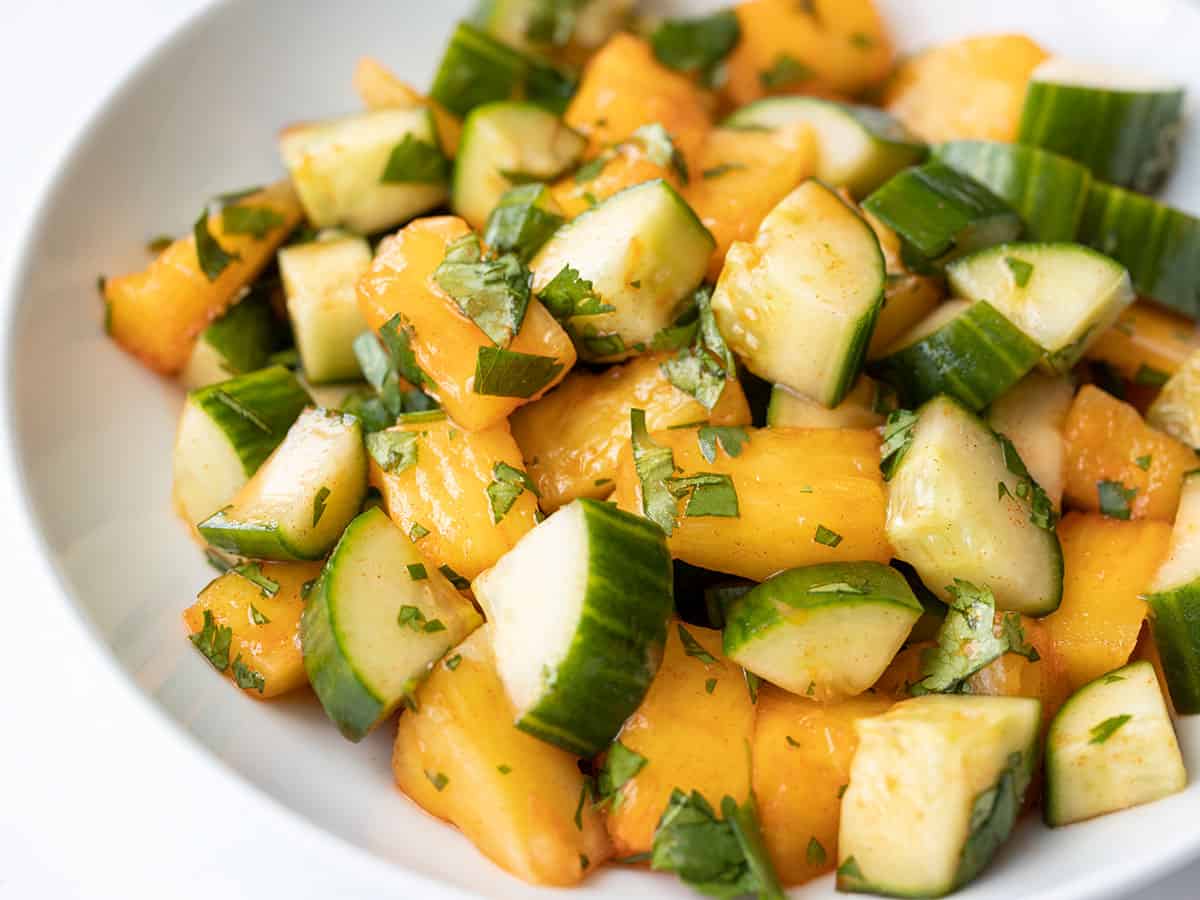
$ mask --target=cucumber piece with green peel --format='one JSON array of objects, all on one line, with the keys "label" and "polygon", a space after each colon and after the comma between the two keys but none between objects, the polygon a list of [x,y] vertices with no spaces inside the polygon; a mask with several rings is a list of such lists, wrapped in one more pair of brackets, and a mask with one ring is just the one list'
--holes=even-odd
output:
[{"label": "cucumber piece with green peel", "polygon": [[434,118],[430,109],[422,108],[380,109],[284,130],[278,147],[309,221],[316,228],[346,227],[362,235],[390,229],[440,205],[447,197],[449,166],[439,147]]},{"label": "cucumber piece with green peel", "polygon": [[1010,205],[1022,218],[1027,239],[1040,242],[1075,241],[1093,177],[1086,167],[1066,157],[1031,146],[988,141],[952,141],[935,146],[932,151],[933,157],[978,181]]},{"label": "cucumber piece with green peel", "polygon": [[795,123],[807,124],[815,135],[817,151],[816,177],[828,185],[846,188],[856,199],[868,195],[902,169],[923,161],[927,152],[926,144],[906,130],[901,122],[881,109],[807,96],[778,96],[758,100],[740,108],[725,120],[723,128],[774,128]]},{"label": "cucumber piece with green peel", "polygon": [[227,504],[283,440],[294,422],[311,400],[293,372],[281,366],[273,366],[189,392],[181,417],[173,452],[173,497],[180,514],[191,524],[201,521]]},{"label": "cucumber piece with green peel", "polygon": [[862,217],[829,188],[814,179],[799,185],[763,219],[753,243],[736,242],[731,246],[712,299],[712,308],[724,338],[750,371],[766,380],[783,385],[830,408],[836,407],[850,390],[858,376],[883,301],[886,282],[885,261],[874,232]]},{"label": "cucumber piece with green peel", "polygon": [[542,184],[525,184],[507,190],[498,200],[488,216],[483,235],[484,243],[496,254],[514,253],[524,262],[529,262],[565,221],[562,210],[547,187]]},{"label": "cucumber piece with green peel", "polygon": [[367,485],[367,455],[363,443],[363,427],[356,417],[321,409],[310,409],[301,414],[277,448],[233,498],[230,504],[198,524],[200,535],[212,546],[242,557],[286,561],[316,560],[324,558],[361,507]]},{"label": "cucumber piece with green peel", "polygon": [[1056,532],[1053,505],[1025,468],[1014,447],[959,402],[943,395],[928,402],[916,412],[893,415],[885,436],[885,472],[891,472],[885,531],[898,557],[913,566],[924,583],[945,598],[957,578],[993,591],[997,608],[1039,617],[1055,610],[1061,601],[1063,582],[1063,557]]},{"label": "cucumber piece with green peel", "polygon": [[1157,800],[1186,788],[1187,776],[1173,726],[1152,662],[1139,661],[1104,675],[1081,688],[1066,701],[1053,720],[1046,734],[1044,819],[1049,826],[1062,826]]},{"label": "cucumber piece with green peel", "polygon": [[767,425],[771,427],[815,428],[825,429],[848,428],[859,429],[880,427],[884,422],[886,414],[893,406],[894,394],[888,386],[862,374],[836,407],[829,408],[782,385],[773,385],[767,410]]},{"label": "cucumber piece with green peel", "polygon": [[184,387],[193,390],[264,368],[271,354],[279,346],[281,329],[265,291],[250,289],[242,298],[204,329],[197,339],[188,362],[179,377]]},{"label": "cucumber piece with green peel", "polygon": [[622,190],[563,226],[548,240],[530,263],[535,294],[542,294],[560,275],[582,291],[575,304],[576,314],[565,315],[564,322],[585,360],[617,360],[648,349],[658,333],[673,324],[675,312],[703,279],[715,241],[685,201],[665,180],[656,179]]},{"label": "cucumber piece with green peel", "polygon": [[306,380],[313,384],[325,384],[359,379],[361,374],[353,345],[358,335],[368,328],[359,308],[356,289],[357,282],[370,266],[372,255],[369,243],[359,236],[338,235],[308,243],[293,245],[282,249],[278,254],[278,262],[286,297],[287,309]]},{"label": "cucumber piece with green peel", "polygon": [[1171,376],[1163,386],[1147,411],[1146,419],[1149,424],[1200,451],[1200,351],[1195,351],[1187,358],[1181,368]]},{"label": "cucumber piece with green peel", "polygon": [[878,378],[894,387],[904,405],[916,406],[940,394],[951,396],[976,412],[985,408],[1011,388],[1038,364],[1043,355],[1042,348],[985,300],[973,301],[949,301],[938,308],[871,365],[870,369]]},{"label": "cucumber piece with green peel", "polygon": [[1146,193],[1159,190],[1174,164],[1182,120],[1185,91],[1183,85],[1105,66],[1082,64],[1054,57],[1034,69],[1027,88],[1017,138],[1020,143],[1048,149],[1085,164],[1099,180]]},{"label": "cucumber piece with green peel", "polygon": [[522,183],[552,181],[577,164],[588,142],[582,135],[564,124],[558,116],[532,103],[519,101],[501,101],[475,107],[465,119],[456,157],[451,190],[451,208],[474,228],[483,229],[500,198],[509,188]]},{"label": "cucumber piece with green peel", "polygon": [[314,586],[301,619],[300,636],[307,676],[328,716],[349,740],[358,741],[405,702],[412,702],[419,683],[443,655],[483,623],[472,605],[418,549],[379,507],[360,513],[346,528]]},{"label": "cucumber piece with green peel", "polygon": [[895,231],[901,242],[901,254],[906,265],[914,272],[933,274],[955,258],[991,246],[1016,240],[1022,232],[1023,224],[1017,212],[984,185],[939,160],[901,171],[865,199],[861,207]]},{"label": "cucumber piece with green peel", "polygon": [[671,560],[663,532],[654,523],[599,501],[579,498],[551,515],[524,536],[503,558],[476,578],[471,587],[492,627],[498,671],[517,712],[517,728],[581,756],[591,756],[608,746],[628,716],[637,709],[659,667],[673,606]]},{"label": "cucumber piece with green peel", "polygon": [[470,22],[460,22],[452,34],[436,73],[430,92],[431,97],[455,115],[464,116],[477,106],[500,100],[524,99],[561,115],[576,87],[574,76],[536,55],[512,48]]},{"label": "cucumber piece with green peel", "polygon": [[851,766],[849,784],[842,801],[838,840],[837,890],[900,897],[941,897],[975,879],[1012,832],[1036,766],[1041,710],[1039,700],[1021,697],[936,694],[903,701],[881,715],[856,722],[859,741]]},{"label": "cucumber piece with green peel", "polygon": [[726,611],[723,639],[724,654],[747,670],[784,689],[823,702],[854,696],[872,687],[900,649],[924,610],[902,575],[890,567],[872,562],[826,564],[788,570],[771,578],[734,601]]},{"label": "cucumber piece with green peel", "polygon": [[950,285],[957,295],[973,301],[986,300],[1045,350],[1046,355],[1041,364],[1044,371],[1059,373],[1069,371],[1092,343],[1117,320],[1123,310],[1137,299],[1128,272],[1122,264],[1083,245],[1066,243],[1056,244],[1016,243],[992,247],[954,261],[945,269]]},{"label": "cucumber piece with green peel", "polygon": [[1172,533],[1168,555],[1158,570],[1145,598],[1150,608],[1150,620],[1168,688],[1176,710],[1181,714],[1189,715],[1200,712],[1200,469],[1186,474]]},{"label": "cucumber piece with green peel", "polygon": [[1145,196],[1110,185],[1093,183],[1080,227],[1078,240],[1113,258],[1128,268],[1136,292],[1193,319],[1200,319],[1200,219]]}]

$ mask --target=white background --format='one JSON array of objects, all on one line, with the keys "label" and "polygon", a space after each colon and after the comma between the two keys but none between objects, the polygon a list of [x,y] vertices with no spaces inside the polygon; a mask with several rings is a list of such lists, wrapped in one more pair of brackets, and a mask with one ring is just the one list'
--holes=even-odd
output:
[{"label": "white background", "polygon": [[[338,847],[330,848],[316,830],[277,814],[266,802],[201,762],[202,751],[181,740],[128,684],[113,676],[112,666],[70,612],[55,597],[56,589],[30,538],[7,518],[19,504],[8,469],[0,473],[0,531],[5,575],[0,604],[0,898],[214,898],[415,897],[423,892],[398,874]],[[9,282],[16,248],[36,199],[77,129],[128,67],[207,0],[0,0],[0,288]],[[1200,864],[1142,892],[1138,897],[1184,900],[1200,896]]]}]

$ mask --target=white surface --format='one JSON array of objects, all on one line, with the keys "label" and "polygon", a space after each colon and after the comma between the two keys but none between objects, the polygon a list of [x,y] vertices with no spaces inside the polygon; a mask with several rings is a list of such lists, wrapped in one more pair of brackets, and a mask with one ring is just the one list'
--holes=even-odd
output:
[{"label": "white surface", "polygon": [[[66,604],[33,536],[24,530],[8,446],[0,450],[0,519],[9,572],[4,598],[6,639],[0,662],[5,687],[3,739],[0,743],[0,897],[174,898],[306,897],[428,897],[440,892],[329,838],[241,783],[151,706]],[[124,71],[177,22],[202,5],[201,0],[110,0],[101,5],[77,0],[22,5],[9,1],[0,6],[0,75],[8,125],[0,150],[0,286],[8,286],[18,232],[23,232],[32,202],[84,117]],[[253,742],[236,729],[237,718],[197,707],[197,718],[218,719],[205,738],[244,765],[248,756],[287,779],[321,781],[331,772],[296,771],[292,746]],[[158,533],[137,533],[137,508],[112,511],[126,531],[98,548],[135,580],[170,563],[156,559]],[[102,485],[109,473],[98,467],[88,472],[88,456],[64,438],[62,447],[46,447],[40,471],[61,465],[65,483]],[[47,397],[50,416],[64,412],[100,427],[126,425],[137,410],[88,410],[74,397],[62,403]],[[1121,843],[1102,830],[1075,830],[1077,853],[1093,852],[1096,866],[1121,854]],[[1136,895],[1174,900],[1195,897],[1199,866],[1164,883],[1140,890]],[[145,235],[185,222],[180,216],[195,203],[189,196],[161,198],[167,223],[139,225]],[[1163,6],[1150,0],[1136,4],[1107,0],[1094,8],[1144,20]],[[368,769],[385,765],[386,739],[339,758]],[[187,176],[188,191],[229,186],[217,167]],[[473,872],[515,897],[524,890],[482,863]],[[187,586],[180,597],[159,598],[164,614],[172,622],[193,588]],[[1161,56],[1194,62],[1195,35]],[[127,368],[120,359],[92,376],[99,382]],[[239,699],[224,685],[216,685],[231,711]],[[1015,851],[1000,860],[1006,871],[1020,862]],[[147,449],[130,445],[128,458],[135,463]],[[1054,877],[1028,885],[1053,891]],[[142,671],[138,680],[149,688],[156,673]],[[157,134],[139,134],[131,142],[157,140]],[[1200,156],[1193,134],[1189,158]],[[363,43],[378,44],[384,39],[368,34]],[[80,345],[80,355],[95,355],[93,347]],[[380,843],[393,843],[397,836],[380,834]],[[1026,851],[1035,833],[1019,841]]]}]

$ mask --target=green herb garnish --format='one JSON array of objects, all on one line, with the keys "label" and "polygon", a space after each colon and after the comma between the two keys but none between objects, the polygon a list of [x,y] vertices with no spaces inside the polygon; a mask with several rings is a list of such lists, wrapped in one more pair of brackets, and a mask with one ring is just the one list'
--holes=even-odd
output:
[{"label": "green herb garnish", "polygon": [[216,625],[211,609],[203,611],[203,625],[201,631],[189,636],[192,643],[217,671],[224,672],[230,665],[229,653],[233,635],[232,627]]},{"label": "green herb garnish", "polygon": [[1006,266],[1010,272],[1016,285],[1022,288],[1026,287],[1034,271],[1034,265],[1016,257],[1006,256],[1004,260]]},{"label": "green herb garnish", "polygon": [[425,565],[421,563],[415,564],[408,564],[407,569],[411,580],[415,581],[426,580],[428,575]]},{"label": "green herb garnish", "polygon": [[670,448],[655,443],[650,437],[647,429],[644,409],[630,409],[631,441],[635,471],[641,485],[643,514],[662,528],[667,535],[672,534],[676,526],[677,500],[668,486],[668,480],[672,478],[675,470],[673,453]]},{"label": "green herb garnish", "polygon": [[677,623],[677,632],[687,656],[697,658],[706,666],[715,664],[719,661],[699,643],[681,623]]},{"label": "green herb garnish", "polygon": [[538,294],[538,299],[555,318],[562,322],[576,316],[592,316],[614,311],[615,307],[602,302],[599,295],[595,293],[592,282],[581,277],[578,271],[569,265],[565,265]]},{"label": "green herb garnish", "polygon": [[250,615],[252,623],[256,625],[262,625],[269,624],[271,620],[252,604],[250,605]]},{"label": "green herb garnish", "polygon": [[815,836],[811,837],[806,850],[806,861],[809,866],[816,867],[821,867],[825,865],[827,857],[825,849],[821,843],[820,843]]},{"label": "green herb garnish", "polygon": [[230,570],[255,584],[265,597],[274,597],[278,592],[280,587],[279,583],[269,578],[262,572],[260,564],[256,562],[249,562],[234,567]]},{"label": "green herb garnish", "polygon": [[840,534],[819,523],[814,536],[814,541],[831,548],[835,548],[842,542],[843,538]]},{"label": "green herb garnish", "polygon": [[510,510],[521,494],[527,490],[536,497],[539,493],[529,476],[523,471],[503,462],[495,462],[493,469],[493,479],[486,489],[492,517],[494,523],[499,523]]},{"label": "green herb garnish", "polygon": [[437,791],[441,792],[449,782],[449,778],[442,772],[432,773],[425,769],[425,774],[427,778]]},{"label": "green herb garnish", "polygon": [[446,564],[439,566],[439,570],[456,589],[464,590],[470,587],[469,580],[460,575],[452,568]]},{"label": "green herb garnish", "polygon": [[716,460],[718,444],[732,459],[737,457],[741,454],[743,444],[749,441],[749,435],[745,428],[738,426],[719,426],[703,425],[698,432],[698,439],[701,453],[705,460],[710,463]]},{"label": "green herb garnish", "polygon": [[646,757],[630,749],[618,740],[611,744],[606,754],[604,763],[598,774],[597,781],[597,791],[601,803],[608,802],[613,810],[620,806],[621,800],[620,790],[629,781],[636,776],[648,762]]},{"label": "green herb garnish", "polygon": [[380,179],[381,183],[388,184],[414,183],[435,184],[447,182],[450,174],[450,163],[437,146],[408,134],[392,149]]},{"label": "green herb garnish", "polygon": [[478,351],[473,391],[480,395],[515,397],[529,399],[548,386],[563,371],[563,365],[553,357],[520,353],[496,347],[482,346]]},{"label": "green herb garnish", "polygon": [[721,334],[711,309],[711,287],[703,286],[693,295],[698,324],[692,344],[661,365],[661,369],[675,387],[690,395],[708,410],[714,409],[728,381],[736,377],[736,362]]},{"label": "green herb garnish", "polygon": [[650,37],[650,42],[657,59],[666,66],[685,73],[699,73],[703,82],[711,86],[714,82],[720,65],[736,46],[741,34],[738,19],[731,10],[723,10],[708,16],[682,19],[668,19],[659,24]]},{"label": "green herb garnish", "polygon": [[1131,517],[1131,503],[1137,492],[1137,488],[1126,488],[1124,484],[1118,481],[1103,480],[1097,483],[1100,513],[1108,517],[1128,521]]},{"label": "green herb garnish", "polygon": [[732,171],[744,170],[748,167],[741,163],[722,163],[718,165],[701,171],[701,177],[706,180],[717,178]]},{"label": "green herb garnish", "polygon": [[1090,735],[1089,744],[1101,744],[1107,741],[1114,733],[1131,720],[1132,716],[1128,714],[1123,714],[1106,719],[1090,729]]},{"label": "green herb garnish", "polygon": [[201,213],[193,227],[193,232],[199,267],[210,282],[215,281],[230,264],[241,259],[240,254],[227,252],[210,232],[208,223],[209,217],[207,206]]},{"label": "green herb garnish", "polygon": [[282,226],[285,222],[284,216],[270,207],[261,205],[257,206],[227,205],[221,209],[222,229],[225,234],[248,234],[261,241],[272,229]]},{"label": "green herb garnish", "polygon": [[468,234],[451,243],[442,262],[433,272],[433,279],[455,302],[465,315],[472,320],[497,347],[506,347],[521,328],[531,295],[529,271],[515,254],[506,254],[494,259],[484,259],[478,237],[473,234]]},{"label": "green herb garnish", "polygon": [[331,492],[326,486],[322,486],[314,497],[312,523],[312,527],[316,528],[324,514],[326,507],[326,502]]},{"label": "green herb garnish", "polygon": [[456,670],[463,660],[461,654],[455,654],[455,655],[447,659],[445,663],[447,669],[451,671]]},{"label": "green herb garnish", "polygon": [[419,432],[387,430],[368,434],[365,439],[366,449],[374,461],[388,474],[398,475],[417,465],[419,457]]},{"label": "green herb garnish", "polygon": [[763,87],[769,90],[788,87],[811,79],[816,75],[812,68],[786,53],[780,53],[769,68],[759,73],[760,81]]},{"label": "green herb garnish", "polygon": [[232,672],[235,682],[239,688],[257,690],[261,695],[265,688],[265,678],[263,674],[251,669],[242,662],[240,653],[232,665]]},{"label": "green herb garnish", "polygon": [[885,481],[890,481],[912,442],[918,417],[915,412],[904,409],[897,409],[889,414],[885,424],[882,443],[880,468]]},{"label": "green herb garnish", "polygon": [[429,534],[429,530],[419,523],[414,523],[409,530],[409,534],[410,540],[414,542],[418,541]]}]

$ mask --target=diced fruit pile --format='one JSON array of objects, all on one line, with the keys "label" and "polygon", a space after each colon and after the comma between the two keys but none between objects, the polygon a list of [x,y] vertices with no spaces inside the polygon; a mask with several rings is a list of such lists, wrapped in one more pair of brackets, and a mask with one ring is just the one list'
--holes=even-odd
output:
[{"label": "diced fruit pile", "polygon": [[491,0],[454,30],[427,95],[365,58],[353,76],[365,110],[285,129],[278,143],[286,180],[210,200],[185,237],[157,239],[145,271],[101,281],[108,334],[142,363],[188,388],[174,451],[174,501],[220,574],[183,615],[194,646],[245,694],[260,700],[307,687],[351,742],[395,720],[394,781],[419,806],[457,826],[496,864],[532,884],[573,885],[606,863],[647,864],[713,896],[781,898],[783,889],[835,870],[839,891],[939,897],[978,877],[1028,806],[1055,827],[1164,798],[1187,781],[1171,715],[1200,713],[1200,220],[1153,197],[1171,171],[1184,91],[1171,82],[1071,63],[1021,35],[969,37],[899,61],[871,0],[751,0],[702,18],[657,20],[635,14],[631,0]]}]

